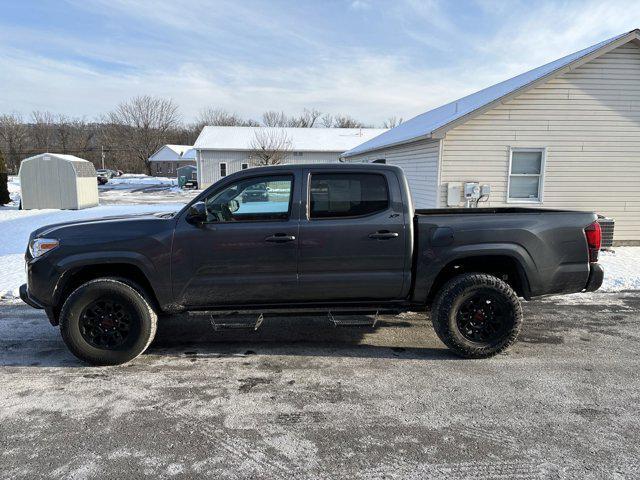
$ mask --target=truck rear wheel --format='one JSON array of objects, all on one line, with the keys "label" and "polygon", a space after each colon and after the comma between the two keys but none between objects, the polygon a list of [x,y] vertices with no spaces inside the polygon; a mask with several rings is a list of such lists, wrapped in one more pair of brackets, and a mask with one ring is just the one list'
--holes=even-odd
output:
[{"label": "truck rear wheel", "polygon": [[63,340],[71,352],[80,359],[94,365],[116,365],[126,363],[143,353],[154,338],[157,325],[157,315],[136,286],[114,278],[102,278],[87,282],[76,289],[66,300],[62,308],[60,318],[60,327]]},{"label": "truck rear wheel", "polygon": [[446,346],[458,355],[467,358],[483,358],[495,355],[509,348],[517,339],[522,322],[522,310],[520,302],[514,290],[505,282],[490,274],[461,274],[447,282],[437,294],[432,307],[431,318],[436,333]]}]

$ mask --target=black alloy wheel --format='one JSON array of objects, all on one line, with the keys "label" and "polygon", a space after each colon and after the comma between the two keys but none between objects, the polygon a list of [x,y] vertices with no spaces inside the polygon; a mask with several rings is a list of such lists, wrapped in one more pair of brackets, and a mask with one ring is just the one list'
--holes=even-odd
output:
[{"label": "black alloy wheel", "polygon": [[79,322],[80,332],[85,341],[96,348],[110,350],[117,350],[125,344],[136,327],[135,312],[127,303],[118,299],[106,298],[99,298],[86,306],[80,316]]},{"label": "black alloy wheel", "polygon": [[504,298],[489,290],[480,290],[475,292],[468,298],[464,300],[458,309],[456,316],[456,320],[458,328],[462,336],[473,342],[484,343],[492,343],[503,339],[507,335],[508,331],[510,308]]}]

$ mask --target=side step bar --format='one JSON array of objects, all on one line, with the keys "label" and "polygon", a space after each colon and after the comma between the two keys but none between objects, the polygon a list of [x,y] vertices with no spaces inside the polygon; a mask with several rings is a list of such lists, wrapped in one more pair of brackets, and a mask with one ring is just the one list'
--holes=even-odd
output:
[{"label": "side step bar", "polygon": [[[251,329],[255,331],[264,323],[265,317],[264,312],[210,311],[197,311],[193,312],[189,312],[189,316],[208,316],[214,331],[233,329]],[[300,312],[300,316],[317,316],[322,313],[326,313],[328,322],[335,327],[368,327],[375,328],[379,320],[380,311],[368,309],[346,311],[342,310],[333,312],[325,309],[313,312],[308,309]],[[269,311],[272,316],[279,316],[276,313]],[[257,317],[251,317],[251,313],[256,314],[257,312]],[[386,311],[382,313],[395,313],[390,311]],[[352,318],[355,316],[359,318]]]}]

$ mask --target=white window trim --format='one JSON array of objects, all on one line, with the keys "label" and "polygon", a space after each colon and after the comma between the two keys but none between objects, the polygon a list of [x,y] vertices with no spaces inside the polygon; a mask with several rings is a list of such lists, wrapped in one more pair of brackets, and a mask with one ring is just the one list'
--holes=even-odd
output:
[{"label": "white window trim", "polygon": [[[228,167],[227,162],[220,162],[219,165],[219,174],[220,178],[223,178],[227,176],[228,174]],[[226,166],[225,167],[225,174],[223,177],[222,172],[222,165]]]},{"label": "white window trim", "polygon": [[[506,203],[513,204],[543,204],[544,198],[544,181],[546,165],[547,147],[510,147],[509,152],[509,159],[508,178],[506,194]],[[512,176],[539,176],[538,191],[539,194],[537,199],[514,199],[510,198],[510,186],[512,174],[512,161],[514,152],[542,152],[540,175],[514,174]]]}]

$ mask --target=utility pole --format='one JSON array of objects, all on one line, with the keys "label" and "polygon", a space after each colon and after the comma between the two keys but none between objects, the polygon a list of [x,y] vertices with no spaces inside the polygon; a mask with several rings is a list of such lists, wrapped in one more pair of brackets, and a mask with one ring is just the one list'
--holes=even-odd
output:
[{"label": "utility pole", "polygon": [[104,146],[101,145],[101,153],[102,169],[105,169],[105,157]]}]

